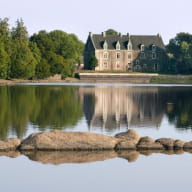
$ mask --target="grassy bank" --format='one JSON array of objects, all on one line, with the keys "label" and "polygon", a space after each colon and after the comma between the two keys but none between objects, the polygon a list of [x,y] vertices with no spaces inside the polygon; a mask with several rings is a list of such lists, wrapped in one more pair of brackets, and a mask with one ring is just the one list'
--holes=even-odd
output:
[{"label": "grassy bank", "polygon": [[160,76],[153,77],[151,78],[150,83],[165,84],[192,84],[192,75],[158,75]]}]

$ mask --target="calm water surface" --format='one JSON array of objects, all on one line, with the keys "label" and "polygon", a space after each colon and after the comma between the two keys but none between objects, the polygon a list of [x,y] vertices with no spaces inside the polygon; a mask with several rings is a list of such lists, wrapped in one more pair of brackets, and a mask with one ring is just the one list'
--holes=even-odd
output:
[{"label": "calm water surface", "polygon": [[[0,86],[0,138],[17,137],[24,138],[33,132],[37,132],[46,130],[59,129],[69,131],[88,131],[111,135],[133,128],[143,136],[147,135],[154,138],[165,137],[171,137],[186,140],[192,140],[192,101],[191,97],[192,93],[192,87],[188,86],[163,86],[159,85],[149,86],[144,85],[108,84],[51,84],[47,85],[31,84],[32,85]],[[84,192],[93,191],[161,191],[191,191],[192,153],[175,154],[147,153],[140,154],[136,152],[116,155],[112,153],[99,153],[95,154],[54,152],[56,153],[28,153],[23,155],[6,153],[0,153],[0,182],[2,191],[58,191],[80,191]]]}]

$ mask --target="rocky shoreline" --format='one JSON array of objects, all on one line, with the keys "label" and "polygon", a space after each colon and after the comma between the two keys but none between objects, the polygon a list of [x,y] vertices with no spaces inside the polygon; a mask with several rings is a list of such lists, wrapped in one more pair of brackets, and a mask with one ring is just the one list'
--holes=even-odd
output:
[{"label": "rocky shoreline", "polygon": [[56,130],[48,132],[34,133],[25,139],[21,140],[16,138],[11,138],[0,142],[0,156],[6,156],[11,158],[15,158],[21,155],[27,156],[30,160],[40,162],[44,164],[52,164],[56,165],[66,163],[85,163],[99,161],[103,161],[109,159],[118,158],[122,158],[130,162],[134,162],[142,155],[148,156],[155,153],[162,154],[170,155],[175,154],[182,154],[186,152],[192,153],[192,142],[185,142],[180,140],[176,140],[169,138],[162,138],[155,140],[149,137],[140,137],[138,133],[134,130],[130,129],[126,132],[117,134],[113,137],[93,133],[81,132],[67,132]]},{"label": "rocky shoreline", "polygon": [[99,161],[103,161],[108,159],[117,158],[122,158],[128,160],[128,162],[133,162],[137,160],[141,154],[147,156],[156,153],[171,155],[174,154],[181,154],[187,152],[192,154],[192,142],[185,142],[180,140],[176,140],[169,138],[162,138],[155,140],[149,137],[140,137],[138,133],[134,129],[130,129],[126,132],[117,134],[114,137],[92,133],[84,132],[67,132],[56,130],[48,132],[34,133],[25,139],[21,140],[16,138],[11,138],[0,142],[0,156],[7,156],[11,158],[15,158],[21,155],[25,155],[31,160],[40,162],[46,164],[48,163],[57,165],[63,163],[83,163]]},{"label": "rocky shoreline", "polygon": [[26,139],[22,140],[15,138],[8,138],[10,139],[0,141],[0,151],[85,151],[112,150],[116,151],[125,150],[192,150],[192,141],[186,142],[181,140],[177,140],[170,138],[162,138],[155,140],[147,136],[141,137],[134,129],[130,129],[126,132],[120,133],[114,136],[108,136],[94,133],[86,132],[66,132],[58,130],[55,130],[47,132],[34,133],[28,136]]}]

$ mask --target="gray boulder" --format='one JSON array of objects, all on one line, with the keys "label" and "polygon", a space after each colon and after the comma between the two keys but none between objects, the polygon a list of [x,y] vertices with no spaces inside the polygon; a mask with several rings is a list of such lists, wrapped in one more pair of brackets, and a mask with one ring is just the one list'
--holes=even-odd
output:
[{"label": "gray boulder", "polygon": [[38,133],[30,135],[29,137],[22,141],[20,148],[20,150],[103,150],[114,149],[118,141],[116,138],[109,136],[102,135],[93,133],[81,132],[65,132],[58,130],[54,130],[54,131]]}]

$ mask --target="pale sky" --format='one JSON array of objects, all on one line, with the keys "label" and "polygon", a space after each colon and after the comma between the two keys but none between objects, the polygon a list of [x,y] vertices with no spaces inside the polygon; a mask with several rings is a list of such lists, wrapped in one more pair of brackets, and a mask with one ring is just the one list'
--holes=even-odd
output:
[{"label": "pale sky", "polygon": [[163,39],[165,44],[167,44],[170,38],[174,38],[177,33],[182,32],[187,32],[192,33],[192,0],[120,0],[116,1],[112,0],[2,0],[0,4],[0,18],[9,17],[11,27],[14,26],[15,21],[19,18],[23,19],[30,35],[41,30],[51,31],[57,29],[62,30],[68,33],[75,33],[78,37],[80,39],[85,42],[90,31],[94,33],[100,33],[110,28],[114,29],[123,34],[129,33],[135,35],[152,35],[160,33]]}]

